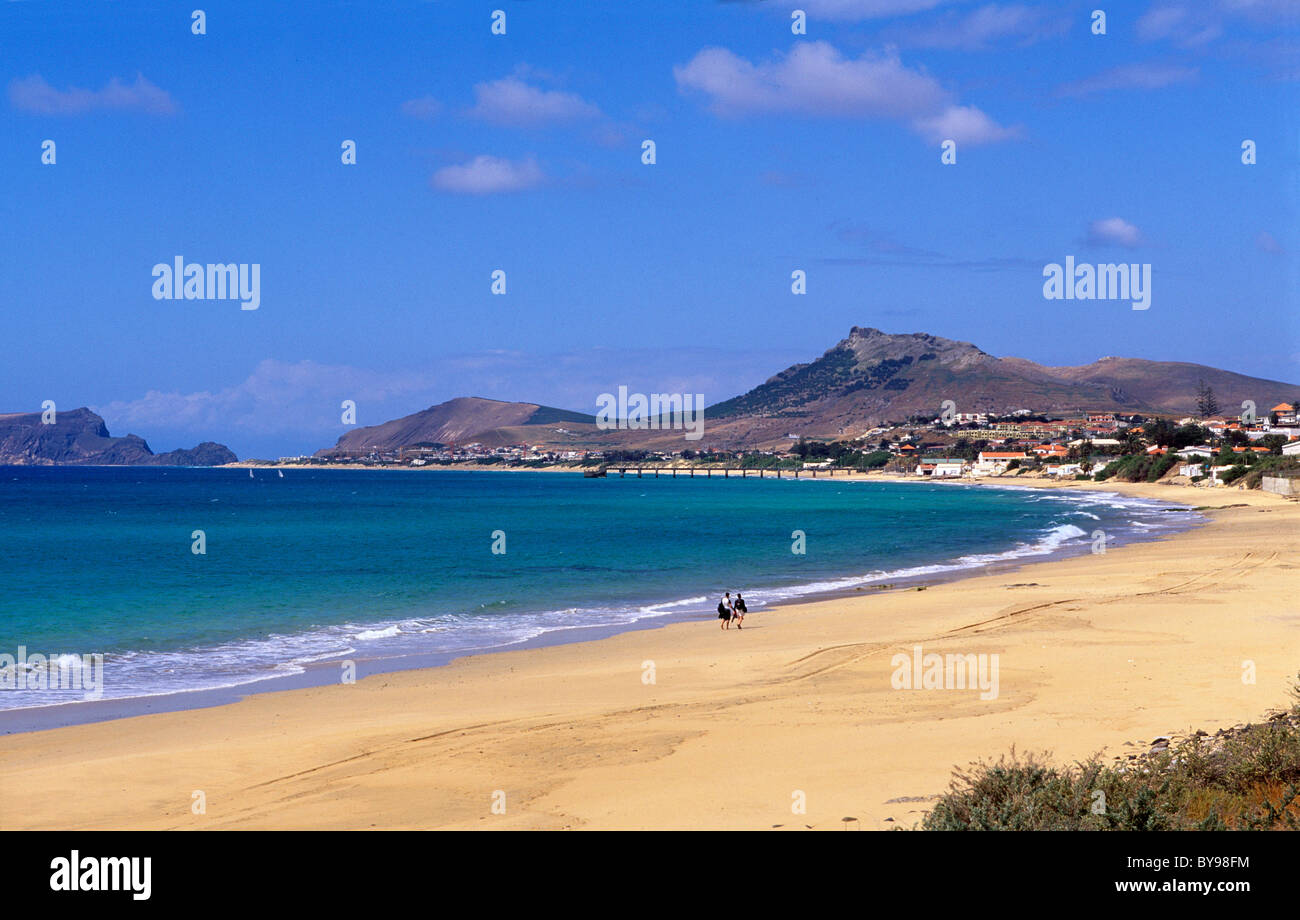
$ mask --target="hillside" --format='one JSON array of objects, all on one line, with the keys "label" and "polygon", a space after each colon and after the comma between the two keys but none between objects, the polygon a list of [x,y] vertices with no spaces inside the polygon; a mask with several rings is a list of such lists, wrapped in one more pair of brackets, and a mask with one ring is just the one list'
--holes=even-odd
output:
[{"label": "hillside", "polygon": [[475,440],[488,448],[520,443],[571,448],[751,448],[789,444],[789,434],[818,438],[854,436],[882,423],[902,421],[913,415],[938,416],[948,399],[959,413],[1006,413],[1021,409],[1066,415],[1090,411],[1176,415],[1194,414],[1201,380],[1213,389],[1223,413],[1238,413],[1244,400],[1253,400],[1259,410],[1300,398],[1300,386],[1194,364],[1111,357],[1078,367],[1050,367],[1017,357],[997,358],[972,344],[922,333],[888,334],[872,328],[853,327],[848,336],[813,361],[788,367],[745,393],[707,408],[703,440],[684,445],[680,430],[597,431],[592,416],[525,403],[510,403],[481,399],[455,399],[404,418],[347,433],[334,448],[318,452],[322,456],[337,450],[387,449],[431,443],[462,444]]},{"label": "hillside", "polygon": [[516,433],[517,429],[553,425],[594,426],[594,416],[530,403],[507,402],[476,397],[462,397],[439,404],[413,414],[378,425],[358,428],[340,437],[334,447],[317,451],[317,456],[373,449],[390,450],[405,447],[438,444],[461,444],[478,441],[492,447],[516,443],[527,439]]},{"label": "hillside", "polygon": [[234,462],[237,458],[227,447],[213,442],[205,442],[193,448],[154,454],[145,440],[134,434],[118,437],[111,436],[102,418],[86,407],[56,412],[54,424],[42,424],[42,413],[17,413],[0,415],[0,465],[147,465],[214,466]]},{"label": "hillside", "polygon": [[1007,412],[1023,409],[1052,413],[1097,411],[1187,415],[1196,411],[1196,392],[1201,380],[1213,389],[1223,411],[1234,413],[1247,398],[1262,408],[1297,398],[1300,387],[1195,364],[1109,357],[1081,367],[1049,367],[1021,358],[996,358],[971,344],[924,334],[890,335],[875,329],[854,327],[848,336],[815,361],[790,367],[739,397],[714,405],[706,413],[708,437],[721,437],[737,443],[775,435],[782,426],[805,436],[831,437],[918,414],[938,415],[945,400],[952,400],[958,412]]}]

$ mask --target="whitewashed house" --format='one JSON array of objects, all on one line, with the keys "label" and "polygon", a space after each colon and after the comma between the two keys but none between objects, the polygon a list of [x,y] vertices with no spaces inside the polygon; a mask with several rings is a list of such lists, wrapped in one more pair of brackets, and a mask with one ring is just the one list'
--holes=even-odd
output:
[{"label": "whitewashed house", "polygon": [[979,475],[995,475],[1006,471],[1012,461],[1024,461],[1030,456],[1023,451],[983,451],[978,454],[978,459],[974,467],[974,472]]},{"label": "whitewashed house", "polygon": [[959,458],[937,458],[922,460],[916,471],[916,475],[925,477],[938,478],[956,478],[962,476],[965,469],[965,461]]}]

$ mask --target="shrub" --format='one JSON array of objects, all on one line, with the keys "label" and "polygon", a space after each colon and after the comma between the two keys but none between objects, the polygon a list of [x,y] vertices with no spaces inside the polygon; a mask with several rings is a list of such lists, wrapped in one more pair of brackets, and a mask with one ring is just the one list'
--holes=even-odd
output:
[{"label": "shrub", "polygon": [[1054,767],[1044,755],[1019,756],[1013,748],[1009,756],[957,770],[948,789],[920,824],[924,830],[1219,830],[1300,829],[1300,679],[1291,691],[1296,703],[1287,711],[1274,713],[1268,721],[1225,732],[1212,738],[1200,732],[1166,749],[1123,764],[1104,764],[1096,757],[1069,767]]},{"label": "shrub", "polygon": [[1219,479],[1226,484],[1230,484],[1250,472],[1249,466],[1242,464],[1238,464],[1219,474]]}]

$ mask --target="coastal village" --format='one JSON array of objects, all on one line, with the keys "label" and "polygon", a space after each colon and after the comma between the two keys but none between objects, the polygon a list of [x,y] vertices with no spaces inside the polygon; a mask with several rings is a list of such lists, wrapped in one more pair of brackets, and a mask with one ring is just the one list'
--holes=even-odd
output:
[{"label": "coastal village", "polygon": [[[1230,485],[1254,472],[1289,479],[1300,467],[1300,404],[1282,402],[1258,414],[1170,417],[1083,412],[1056,417],[1023,409],[1001,415],[990,413],[949,413],[931,418],[917,417],[852,434],[844,431],[837,440],[808,439],[791,432],[784,447],[761,449],[567,449],[524,443],[492,447],[476,442],[461,444],[423,444],[404,448],[322,452],[314,456],[281,457],[281,465],[540,468],[722,468],[746,470],[834,470],[871,471],[943,479],[1015,476],[1102,480],[1111,477],[1207,486]],[[1260,486],[1258,475],[1245,485]]]}]

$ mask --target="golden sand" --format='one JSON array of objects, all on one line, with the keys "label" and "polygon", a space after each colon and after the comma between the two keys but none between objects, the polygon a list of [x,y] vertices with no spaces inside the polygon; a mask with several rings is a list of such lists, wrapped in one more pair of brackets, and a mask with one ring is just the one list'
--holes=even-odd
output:
[{"label": "golden sand", "polygon": [[[0,747],[0,826],[7,828],[842,828],[845,816],[864,829],[912,826],[947,784],[953,767],[1009,750],[1051,751],[1059,761],[1139,751],[1159,734],[1247,722],[1284,703],[1300,663],[1300,504],[1257,492],[1069,482],[1068,488],[1095,488],[1209,506],[1210,525],[1158,541],[913,590],[879,591],[751,613],[743,631],[722,632],[711,618],[591,642],[478,656],[441,668],[379,675],[348,685],[259,694],[225,707],[153,715],[6,737]],[[983,701],[978,690],[896,690],[891,658],[918,645],[927,653],[999,656],[999,696]],[[207,813],[194,814],[195,792],[203,793]],[[1252,664],[1256,682],[1242,681]]]}]

